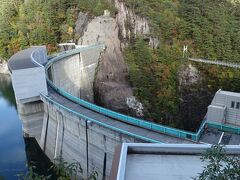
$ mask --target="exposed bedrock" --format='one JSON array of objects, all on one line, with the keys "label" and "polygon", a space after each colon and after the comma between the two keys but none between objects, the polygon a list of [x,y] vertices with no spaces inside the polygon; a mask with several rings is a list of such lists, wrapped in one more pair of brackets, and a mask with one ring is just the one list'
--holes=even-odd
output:
[{"label": "exposed bedrock", "polygon": [[7,62],[3,60],[2,61],[0,57],[0,74],[9,74],[9,71],[7,66]]},{"label": "exposed bedrock", "polygon": [[131,10],[125,5],[125,3],[118,0],[115,0],[115,7],[117,8],[118,12],[116,19],[120,29],[121,36],[125,39],[130,39],[131,36],[139,35],[143,35],[148,36],[150,33],[150,27],[149,27],[147,19],[143,17],[138,16]]},{"label": "exposed bedrock", "polygon": [[104,43],[106,45],[106,49],[102,56],[102,57],[97,69],[97,73],[95,79],[94,91],[95,93],[95,102],[98,104],[111,109],[122,112],[127,112],[127,108],[126,101],[127,97],[133,96],[132,89],[128,81],[128,74],[127,67],[124,61],[122,53],[120,49],[120,41],[118,38],[119,29],[115,19],[107,16],[101,16],[93,19],[88,25],[84,34],[80,40],[80,44],[84,45],[88,45],[100,43]]},{"label": "exposed bedrock", "polygon": [[196,84],[202,81],[200,80],[202,79],[200,73],[196,67],[194,67],[190,62],[189,64],[183,65],[181,66],[178,74],[179,80],[179,85],[182,86],[187,86]]},{"label": "exposed bedrock", "polygon": [[87,25],[91,19],[91,17],[87,14],[89,13],[86,13],[80,12],[78,16],[78,18],[75,24],[75,39],[79,39],[83,34],[86,29]]},{"label": "exposed bedrock", "polygon": [[151,36],[150,26],[148,21],[147,18],[138,15],[132,10],[128,7],[126,5],[124,1],[116,0],[114,0],[115,6],[118,11],[118,13],[116,16],[117,23],[120,31],[119,32],[119,37],[123,43],[122,47],[123,47],[128,44],[132,36],[133,37],[140,36],[142,37],[149,42],[149,46],[152,48],[158,48],[160,44],[159,40],[156,38]]},{"label": "exposed bedrock", "polygon": [[153,48],[157,48],[159,45],[159,40],[150,36],[150,28],[147,19],[135,14],[130,8],[126,6],[124,2],[117,0],[112,0],[118,12],[115,18],[109,17],[107,14],[102,16],[96,17],[92,19],[88,14],[80,12],[76,24],[75,32],[77,33],[76,39],[80,36],[78,43],[80,45],[90,45],[99,43],[103,43],[106,45],[106,49],[102,56],[98,66],[94,84],[95,102],[100,105],[113,110],[131,115],[142,117],[143,115],[143,105],[134,97],[132,88],[128,80],[128,69],[126,64],[124,61],[122,50],[130,41],[131,37],[135,37],[138,35],[149,41],[149,45]]}]

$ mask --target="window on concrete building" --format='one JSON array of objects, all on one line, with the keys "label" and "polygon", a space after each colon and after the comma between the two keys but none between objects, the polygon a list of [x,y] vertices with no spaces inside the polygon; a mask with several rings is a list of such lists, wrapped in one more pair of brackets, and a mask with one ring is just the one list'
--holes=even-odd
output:
[{"label": "window on concrete building", "polygon": [[236,107],[236,109],[240,109],[240,102],[237,102]]},{"label": "window on concrete building", "polygon": [[231,103],[231,108],[234,108],[235,106],[235,102],[233,100]]}]

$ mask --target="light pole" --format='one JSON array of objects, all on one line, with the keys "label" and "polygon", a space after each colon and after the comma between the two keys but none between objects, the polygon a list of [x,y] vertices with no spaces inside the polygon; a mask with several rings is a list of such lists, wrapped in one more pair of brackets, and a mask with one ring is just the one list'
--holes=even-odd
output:
[{"label": "light pole", "polygon": [[187,59],[188,47],[187,45],[184,45],[183,50],[183,58],[185,58],[186,57]]}]

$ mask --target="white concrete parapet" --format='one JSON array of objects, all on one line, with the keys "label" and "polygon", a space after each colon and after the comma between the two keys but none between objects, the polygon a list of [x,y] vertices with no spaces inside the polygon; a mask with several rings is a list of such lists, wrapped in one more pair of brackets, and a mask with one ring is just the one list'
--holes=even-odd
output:
[{"label": "white concrete parapet", "polygon": [[8,66],[11,73],[12,82],[15,94],[16,100],[22,103],[27,103],[36,101],[40,100],[40,93],[46,93],[47,95],[47,85],[46,80],[45,69],[43,65],[47,62],[47,56],[46,47],[44,46],[39,46],[37,47],[32,47],[28,49],[19,52],[10,58],[9,63],[8,61]]}]

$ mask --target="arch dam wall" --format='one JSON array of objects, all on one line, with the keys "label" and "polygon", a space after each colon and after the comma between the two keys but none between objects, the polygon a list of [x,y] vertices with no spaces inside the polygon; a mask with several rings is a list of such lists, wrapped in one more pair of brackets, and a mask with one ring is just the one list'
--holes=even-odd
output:
[{"label": "arch dam wall", "polygon": [[33,47],[15,54],[9,61],[8,65],[10,70],[18,109],[19,115],[23,125],[23,131],[26,137],[34,137],[37,141],[42,149],[51,160],[61,157],[68,162],[72,162],[77,161],[81,163],[86,176],[93,171],[99,172],[99,179],[109,179],[115,147],[124,142],[142,142],[165,143],[199,143],[198,139],[205,124],[204,123],[197,133],[188,132],[152,123],[134,118],[105,109],[94,104],[93,91],[93,83],[96,72],[96,68],[104,49],[104,45],[96,45],[72,50],[60,53],[54,57],[48,58],[45,47]]},{"label": "arch dam wall", "polygon": [[[127,135],[125,135],[117,132],[90,121],[86,118],[77,115],[69,110],[73,110],[73,106],[80,106],[70,102],[70,108],[66,105],[69,109],[65,109],[52,101],[45,96],[41,96],[44,108],[44,114],[43,123],[40,142],[39,143],[41,147],[50,159],[61,157],[68,162],[76,161],[80,162],[85,173],[95,171],[99,172],[99,179],[109,176],[111,168],[115,147],[123,142],[143,142],[135,138]],[[99,60],[100,53],[103,49],[101,47],[88,50],[62,59],[54,63],[49,67],[48,72],[49,78],[55,86],[74,96],[93,103],[93,83],[95,75],[95,70]],[[54,92],[49,92],[49,97],[54,96]],[[64,103],[69,103],[67,99],[63,99]],[[61,101],[57,103],[63,104]]]}]

